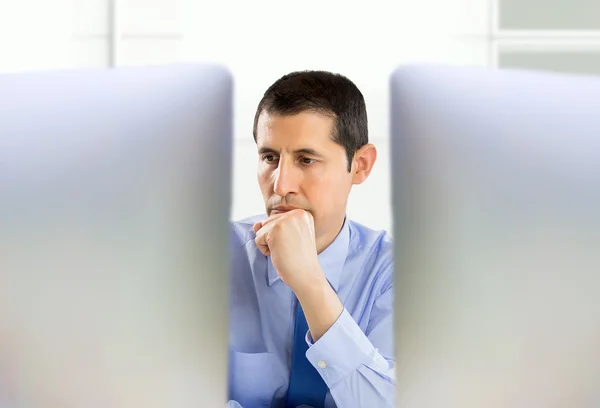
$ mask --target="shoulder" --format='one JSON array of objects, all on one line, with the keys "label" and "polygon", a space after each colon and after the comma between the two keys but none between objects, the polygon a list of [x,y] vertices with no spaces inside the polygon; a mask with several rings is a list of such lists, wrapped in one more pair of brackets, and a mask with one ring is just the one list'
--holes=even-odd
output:
[{"label": "shoulder", "polygon": [[371,257],[383,258],[390,261],[393,261],[393,240],[390,234],[384,230],[375,230],[349,219],[350,235],[350,248],[360,252]]},{"label": "shoulder", "polygon": [[361,257],[364,261],[363,267],[371,273],[377,275],[376,279],[387,282],[385,286],[392,286],[393,282],[394,264],[394,245],[392,236],[386,230],[376,230],[351,220],[349,221],[350,233],[349,253],[353,256]]}]

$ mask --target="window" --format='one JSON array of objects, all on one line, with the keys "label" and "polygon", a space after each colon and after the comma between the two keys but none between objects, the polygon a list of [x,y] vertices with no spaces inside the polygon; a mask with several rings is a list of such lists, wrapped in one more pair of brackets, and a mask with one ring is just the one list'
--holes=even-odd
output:
[{"label": "window", "polygon": [[79,0],[73,3],[72,18],[71,64],[75,67],[84,67],[89,66],[98,67],[132,65],[146,65],[178,62],[182,37],[180,25],[180,0]]},{"label": "window", "polygon": [[493,64],[501,68],[530,69],[566,73],[600,75],[600,1],[596,0],[492,0],[493,40],[492,44]]}]

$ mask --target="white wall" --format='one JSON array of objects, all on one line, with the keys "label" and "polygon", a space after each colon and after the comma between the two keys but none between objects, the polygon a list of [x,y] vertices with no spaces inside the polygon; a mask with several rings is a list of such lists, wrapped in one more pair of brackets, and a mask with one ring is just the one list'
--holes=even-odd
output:
[{"label": "white wall", "polygon": [[228,1],[215,4],[208,13],[203,2],[184,0],[188,11],[185,17],[186,34],[182,53],[189,59],[207,59],[224,63],[230,67],[236,78],[236,135],[233,219],[264,211],[255,176],[257,157],[251,133],[256,106],[266,88],[279,77],[290,71],[302,69],[325,69],[342,73],[354,81],[365,95],[370,123],[370,137],[379,149],[379,160],[369,180],[363,185],[356,188],[351,197],[348,212],[352,218],[375,228],[392,229],[388,137],[388,78],[392,70],[401,63],[418,62],[434,62],[485,65],[489,62],[489,0],[401,0],[393,1],[375,0],[356,2],[337,0],[306,0],[295,4],[278,0]]},{"label": "white wall", "polygon": [[[352,193],[348,212],[351,217],[372,227],[391,229],[388,134],[388,76],[399,63],[432,62],[485,65],[490,64],[490,39],[489,0],[372,0],[366,1],[310,0],[294,3],[277,0],[117,0],[116,25],[116,65],[137,65],[209,60],[227,64],[235,75],[236,87],[235,151],[232,218],[240,218],[264,210],[255,179],[256,155],[251,134],[252,122],[256,106],[265,89],[280,76],[290,71],[302,69],[325,69],[342,73],[354,81],[365,95],[369,115],[371,140],[379,149],[379,160],[370,179]],[[110,0],[14,0],[0,2],[0,72],[65,67],[106,67],[111,60]]]},{"label": "white wall", "polygon": [[50,1],[34,0],[1,0],[0,5],[0,72],[12,72],[16,71],[54,68],[64,66],[68,58],[69,50],[71,8],[68,0],[54,0]]}]

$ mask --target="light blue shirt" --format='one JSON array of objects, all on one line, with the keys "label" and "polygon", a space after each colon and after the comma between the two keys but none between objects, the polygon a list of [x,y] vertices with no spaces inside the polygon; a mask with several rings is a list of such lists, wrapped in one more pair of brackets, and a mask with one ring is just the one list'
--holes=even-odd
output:
[{"label": "light blue shirt", "polygon": [[[323,272],[344,305],[344,311],[335,323],[317,342],[313,342],[308,331],[305,338],[309,346],[306,356],[321,375],[329,389],[325,403],[325,408],[393,408],[395,392],[395,368],[393,346],[393,247],[390,235],[382,231],[375,231],[347,219],[342,229],[332,244],[318,256]],[[293,292],[279,277],[270,260],[259,251],[254,241],[255,235],[252,229],[255,222],[265,219],[264,215],[232,223],[230,309],[229,408],[256,408],[260,407],[283,408],[289,383],[296,299]]]}]

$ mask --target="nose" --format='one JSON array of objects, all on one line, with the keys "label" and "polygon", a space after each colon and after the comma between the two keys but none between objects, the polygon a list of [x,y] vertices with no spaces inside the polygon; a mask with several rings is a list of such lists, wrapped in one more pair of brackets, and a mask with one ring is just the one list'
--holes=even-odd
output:
[{"label": "nose", "polygon": [[292,194],[298,193],[301,175],[299,169],[295,168],[293,164],[285,160],[280,160],[278,167],[274,173],[274,193],[282,197]]}]

